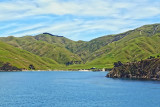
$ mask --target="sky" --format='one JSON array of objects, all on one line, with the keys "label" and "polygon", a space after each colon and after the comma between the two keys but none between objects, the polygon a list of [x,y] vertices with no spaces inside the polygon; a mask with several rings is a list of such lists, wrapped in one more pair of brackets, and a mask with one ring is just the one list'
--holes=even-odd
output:
[{"label": "sky", "polygon": [[75,41],[80,40],[88,41],[95,38],[106,35],[122,33],[123,32],[134,29],[143,25],[149,24],[160,23],[160,0],[0,0],[0,37],[13,36],[19,37],[27,35],[35,35],[46,32],[51,33],[57,35],[64,36]]}]

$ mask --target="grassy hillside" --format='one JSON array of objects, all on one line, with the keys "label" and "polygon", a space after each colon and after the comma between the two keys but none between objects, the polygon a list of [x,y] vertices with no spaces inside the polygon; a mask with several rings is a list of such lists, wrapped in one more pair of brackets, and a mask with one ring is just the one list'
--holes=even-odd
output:
[{"label": "grassy hillside", "polygon": [[[115,35],[104,36],[93,40],[101,42],[104,40],[108,39],[108,41],[106,41],[106,45],[102,46],[103,45],[99,46],[102,47],[93,52],[91,52],[89,56],[85,58],[87,62],[85,65],[74,65],[69,67],[72,68],[87,68],[87,69],[92,67],[103,68],[111,68],[113,67],[113,63],[119,61],[125,62],[129,62],[144,59],[150,56],[156,56],[160,54],[160,36],[159,38],[160,32],[160,24],[155,24],[151,25],[146,25],[136,29],[128,31],[127,32]],[[88,43],[91,42],[90,40]]]},{"label": "grassy hillside", "polygon": [[[68,49],[72,52],[80,56],[84,61],[84,62],[91,61],[105,53],[100,49],[102,48],[113,42],[118,41],[125,42],[135,38],[142,37],[150,37],[158,33],[160,33],[160,24],[153,24],[151,25],[146,25],[139,28],[122,33],[114,35],[109,35],[100,37],[87,42],[77,42],[73,44],[73,43],[69,45],[66,45],[67,49]],[[94,56],[96,57],[93,57]]]},{"label": "grassy hillside", "polygon": [[66,45],[74,43],[76,41],[73,41],[62,36],[58,36],[50,34],[40,34],[32,37],[38,41],[44,41],[48,43],[57,45],[65,47]]},{"label": "grassy hillside", "polygon": [[[0,38],[0,40],[5,42],[16,47],[27,50],[28,51],[40,56],[44,56],[53,59],[59,63],[65,63],[74,60],[80,61],[87,62],[87,58],[91,56],[92,53],[104,46],[108,44],[114,42],[112,41],[117,41],[128,35],[131,31],[116,35],[110,35],[97,38],[92,40],[88,42],[82,41],[73,41],[68,39],[64,37],[57,37],[55,34],[54,36],[51,34],[40,34],[36,36],[26,36],[17,38],[12,36],[8,37],[4,37]],[[46,49],[43,48],[43,51],[41,48],[42,44]],[[48,52],[48,48],[50,49],[49,54]]]},{"label": "grassy hillside", "polygon": [[126,35],[124,34],[125,35],[120,35],[112,36],[112,35],[100,37],[92,40],[88,42],[80,41],[77,42],[73,44],[73,43],[69,45],[66,45],[66,48],[70,50],[72,52],[80,56],[85,63],[87,61],[87,57],[88,57],[94,52],[104,46],[114,41],[116,41],[124,37]]},{"label": "grassy hillside", "polygon": [[[113,36],[114,35],[105,36],[94,39],[88,42],[82,41],[73,41],[64,37],[57,37],[55,34],[54,36],[51,34],[40,34],[36,36],[32,37],[30,36],[22,37],[21,40],[25,40],[21,43],[23,43],[29,40],[30,42],[30,40],[34,42],[37,41],[43,41],[53,45],[56,46],[65,48],[74,54],[78,55],[80,57],[78,58],[77,56],[77,59],[81,58],[84,62],[88,61],[85,59],[91,55],[91,53],[92,53],[104,46],[114,41],[117,41],[124,37],[131,32],[125,32],[125,33]],[[11,41],[9,41],[12,45],[16,42],[11,43]],[[65,49],[60,49],[63,50]],[[25,46],[24,44],[23,46]],[[23,49],[25,49],[24,47]]]},{"label": "grassy hillside", "polygon": [[[81,61],[81,58],[77,55],[74,54],[65,48],[64,49],[63,43],[60,42],[64,41],[60,39],[64,37],[56,37],[48,35],[45,35],[41,34],[43,35],[38,35],[34,37],[35,36],[28,36],[17,38],[12,36],[5,38],[1,38],[1,41],[3,41],[9,44],[14,46],[28,51],[41,57],[46,57],[52,59],[61,64],[66,64],[67,62],[76,61]],[[68,40],[67,38],[66,40]]]},{"label": "grassy hillside", "polygon": [[154,24],[150,25],[146,25],[139,28],[122,33],[114,35],[103,36],[92,40],[87,42],[85,41],[73,41],[64,37],[50,34],[48,33],[42,34],[35,36],[13,37],[14,36],[0,38],[0,40],[14,46],[28,51],[41,57],[45,57],[49,60],[44,60],[50,62],[49,59],[54,60],[59,63],[61,64],[65,64],[69,62],[69,63],[73,61],[81,61],[81,60],[85,63],[80,64],[67,66],[67,69],[76,69],[96,67],[99,68],[111,68],[113,67],[113,63],[119,61],[123,62],[127,62],[139,60],[146,58],[152,55],[156,55],[160,54],[160,24]]},{"label": "grassy hillside", "polygon": [[[109,68],[113,67],[113,63],[118,61],[125,62],[130,62],[139,60],[144,59],[152,55],[158,55],[156,54],[160,53],[160,34],[155,34],[154,36],[148,37],[139,37],[132,39],[129,40],[124,42],[123,37],[123,39],[109,44],[94,53],[90,58],[93,59],[95,59],[87,63],[87,65],[95,65],[99,67],[105,67]],[[102,55],[98,56],[100,54]],[[104,53],[102,54],[100,53]]]},{"label": "grassy hillside", "polygon": [[53,60],[49,59],[49,60],[46,58],[42,58],[31,53],[27,51],[20,49],[14,47],[5,43],[1,42],[0,43],[0,60],[1,64],[0,66],[2,66],[2,64],[8,62],[14,66],[19,67],[17,68],[21,68],[30,69],[28,68],[30,64],[35,65],[33,66],[37,69],[42,69],[40,70],[47,69],[52,69],[59,68],[60,66],[58,63]]},{"label": "grassy hillside", "polygon": [[[111,37],[116,39],[113,41],[109,43],[111,43],[115,41],[120,41],[125,43],[126,42],[133,39],[140,37],[150,37],[158,33],[160,33],[160,24],[155,24],[151,25],[145,25],[139,28],[133,30],[127,31],[127,32],[115,35],[111,35],[109,36],[113,36]],[[98,55],[93,54],[97,57],[100,56],[105,52],[101,51],[105,48],[103,45],[102,49],[97,50],[94,52]],[[107,37],[105,36],[100,38],[104,39],[103,40]],[[91,58],[88,60],[92,60],[95,58]],[[121,38],[117,39],[115,38],[120,37]]]},{"label": "grassy hillside", "polygon": [[30,52],[40,56],[42,57],[46,57],[54,60],[61,64],[66,64],[67,62],[76,61],[80,61],[81,59],[76,55],[72,53],[66,49],[62,47],[51,44],[49,44],[46,42],[41,41],[37,41],[26,45],[22,48]]}]

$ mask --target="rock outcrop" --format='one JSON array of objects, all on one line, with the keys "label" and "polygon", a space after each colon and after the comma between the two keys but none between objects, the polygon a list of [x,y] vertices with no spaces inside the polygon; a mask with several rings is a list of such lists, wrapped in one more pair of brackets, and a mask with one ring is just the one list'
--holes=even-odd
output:
[{"label": "rock outcrop", "polygon": [[19,71],[23,70],[18,68],[14,66],[13,66],[9,63],[5,63],[5,65],[4,63],[2,67],[0,67],[0,71]]},{"label": "rock outcrop", "polygon": [[135,62],[123,64],[119,63],[121,62],[115,63],[115,67],[106,75],[106,77],[117,78],[129,78],[144,79],[159,80],[160,80],[160,58],[152,58],[154,59],[150,59],[142,60],[138,62]]}]

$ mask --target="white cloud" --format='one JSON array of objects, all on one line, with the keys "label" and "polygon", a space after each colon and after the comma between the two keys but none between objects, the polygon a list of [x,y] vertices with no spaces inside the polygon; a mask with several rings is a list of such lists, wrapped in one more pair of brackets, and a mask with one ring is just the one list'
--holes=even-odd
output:
[{"label": "white cloud", "polygon": [[[107,20],[103,19],[99,20],[87,20],[89,21],[84,20],[80,19],[82,20],[70,21],[68,21],[55,24],[55,23],[47,25],[49,26],[44,26],[46,25],[45,23],[41,24],[39,24],[31,26],[23,27],[20,29],[21,28],[16,28],[16,29],[12,31],[12,32],[16,33],[13,35],[18,36],[33,35],[45,32],[49,32],[51,33],[65,36],[71,39],[77,40],[82,39],[82,36],[86,38],[83,39],[87,38],[85,34],[85,33],[89,34],[89,33],[96,32],[105,31],[107,35],[108,31],[116,33],[121,33],[122,31],[126,31],[124,30],[130,26],[127,25],[135,25],[133,24],[138,22],[133,21],[135,22],[133,23],[131,20],[124,20],[126,21],[119,19],[111,19]],[[27,32],[19,32],[21,31],[25,31],[28,30]],[[90,38],[93,38],[92,35],[90,35]],[[34,29],[38,27],[42,27],[37,29]],[[96,35],[99,36],[103,36],[101,35]],[[123,30],[122,28],[123,25]],[[9,33],[11,33],[10,31]],[[86,32],[84,33],[82,32]]]},{"label": "white cloud", "polygon": [[[0,3],[0,12],[1,14],[0,19],[3,20],[3,17],[5,21],[7,17],[8,18],[12,18],[10,16],[13,18],[20,18],[22,17],[34,15],[49,14],[63,15],[67,14],[83,16],[100,16],[111,17],[120,18],[118,17],[126,18],[126,17],[129,18],[141,18],[149,16],[154,16],[160,14],[159,10],[160,8],[160,7],[156,5],[159,3],[160,5],[160,2],[159,2],[155,4],[151,5],[149,1],[149,3],[141,2],[133,2],[127,1],[125,2],[121,0],[116,2],[115,1],[105,0],[87,0],[79,2],[76,1],[60,2],[57,0],[45,0],[25,1],[21,1],[17,0],[17,2],[13,1],[14,2],[10,2]],[[145,12],[149,13],[147,15],[142,13],[147,13]]]},{"label": "white cloud", "polygon": [[[106,32],[110,32],[119,33],[126,30],[134,28],[141,25],[151,23],[144,20],[146,19],[160,16],[160,1],[142,0],[115,0],[117,1],[111,0],[66,0],[68,1],[62,0],[14,0],[6,2],[0,2],[0,22],[4,21],[8,21],[21,20],[29,18],[28,22],[33,19],[30,17],[38,17],[43,19],[47,15],[55,15],[61,18],[54,20],[53,16],[49,16],[48,20],[45,20],[45,23],[39,22],[32,24],[25,22],[21,22],[21,25],[17,26],[11,31],[9,28],[14,27],[14,23],[13,25],[7,23],[7,25],[3,27],[0,27],[0,30],[8,29],[3,34],[6,35],[10,35],[15,34],[16,36],[32,34],[36,34],[44,32],[49,32],[56,33],[61,35],[65,35],[71,38],[76,38],[74,37],[80,38],[80,35],[85,33],[88,35],[90,31],[92,33],[93,31],[102,32],[100,31]],[[66,17],[68,14],[69,18]],[[20,23],[20,22],[16,24],[18,25]],[[74,36],[69,35],[75,35]]]},{"label": "white cloud", "polygon": [[5,33],[8,34],[14,33],[13,34],[21,32],[26,31],[32,30],[37,28],[44,27],[46,25],[43,23],[39,24],[38,24],[27,26],[23,25],[23,24],[18,26],[18,27],[11,29],[13,30],[9,30]]}]

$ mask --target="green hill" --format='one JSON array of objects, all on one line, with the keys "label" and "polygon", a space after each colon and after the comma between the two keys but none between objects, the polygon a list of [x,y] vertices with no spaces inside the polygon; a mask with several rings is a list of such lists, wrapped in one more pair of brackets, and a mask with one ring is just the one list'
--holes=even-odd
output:
[{"label": "green hill", "polygon": [[[60,37],[50,34],[41,34],[34,36],[15,37],[11,36],[7,37],[1,37],[0,40],[16,47],[23,49],[40,56],[44,56],[55,60],[56,61],[61,64],[72,61],[81,61],[81,59],[84,63],[87,62],[88,57],[90,57],[92,53],[104,46],[115,41],[119,40],[124,37],[128,34],[128,32],[126,33],[117,35],[113,36],[114,35],[105,36],[94,39],[88,42],[82,41],[73,41],[68,39],[64,37]],[[45,48],[40,48],[43,47]],[[48,51],[49,50],[51,51]]]},{"label": "green hill", "polygon": [[81,61],[81,59],[76,55],[72,53],[66,49],[62,47],[51,44],[49,44],[46,42],[40,41],[36,41],[38,42],[34,42],[23,47],[23,49],[24,49],[30,52],[42,57],[46,57],[52,59],[61,64],[66,64],[67,62],[76,61]]},{"label": "green hill", "polygon": [[[60,37],[56,37],[48,35],[42,34],[43,35],[38,35],[34,37],[35,36],[27,36],[18,38],[16,37],[11,36],[6,38],[1,38],[1,41],[5,42],[16,47],[23,49],[37,55],[41,57],[46,57],[52,59],[61,64],[65,64],[72,61],[81,61],[81,58],[77,55],[74,54],[68,50],[63,46],[65,44],[61,42],[63,41],[64,42],[61,38],[65,39],[66,38]],[[70,40],[66,39],[67,40],[69,41]]]},{"label": "green hill", "polygon": [[126,37],[120,40],[109,44],[100,49],[92,54],[92,55],[89,59],[87,64],[91,65],[95,65],[101,67],[105,67],[109,68],[113,67],[113,63],[119,61],[125,62],[129,62],[144,59],[152,55],[155,55],[160,53],[160,33],[158,33],[152,36],[142,36],[133,38],[131,39],[127,39],[130,38],[126,36]]},{"label": "green hill", "polygon": [[48,69],[55,69],[61,66],[56,62],[53,60],[46,58],[43,57],[43,58],[33,54],[27,51],[20,49],[17,48],[2,42],[0,42],[0,66],[4,65],[3,64],[8,62],[9,63],[12,65],[17,67],[20,68],[28,69],[29,71],[29,65],[32,64],[35,68],[35,69],[39,70]]},{"label": "green hill", "polygon": [[81,41],[75,42],[73,45],[73,43],[69,45],[66,45],[66,48],[70,50],[72,52],[80,56],[84,62],[87,62],[87,58],[94,52],[104,46],[108,44],[114,42],[112,41],[116,41],[124,37],[125,35],[126,37],[125,33],[124,35],[118,35],[114,36],[110,35],[97,38],[92,40],[88,42]]},{"label": "green hill", "polygon": [[[119,61],[126,62],[139,61],[142,59],[144,59],[150,56],[158,56],[156,55],[160,54],[160,24],[154,24],[152,25],[146,25],[141,27],[134,30],[131,30],[127,32],[119,34],[101,37],[102,40],[101,41],[106,39],[107,38],[111,37],[112,39],[110,39],[108,40],[111,40],[110,43],[106,42],[106,45],[104,46],[101,45],[101,48],[91,53],[90,53],[89,57],[86,57],[87,63],[84,65],[74,65],[69,67],[72,68],[85,68],[87,69],[92,67],[103,68],[111,68],[113,67],[113,63]],[[100,40],[100,38],[98,38],[94,40]],[[118,39],[116,38],[119,37]],[[114,38],[114,40],[112,40],[113,39]]]},{"label": "green hill", "polygon": [[67,69],[74,69],[89,68],[93,67],[102,68],[111,68],[113,67],[113,63],[118,61],[125,62],[130,62],[143,59],[148,57],[152,55],[156,55],[160,54],[160,24],[153,24],[151,25],[146,25],[133,30],[132,30],[122,33],[114,35],[109,35],[100,37],[87,42],[88,41],[73,41],[62,36],[53,35],[48,33],[45,33],[34,36],[14,37],[13,36],[7,37],[1,37],[0,40],[21,49],[23,49],[41,57],[45,57],[49,59],[54,60],[58,63],[61,64],[66,64],[71,66],[67,66]]},{"label": "green hill", "polygon": [[[48,34],[41,34],[34,36],[33,36],[31,40],[35,42],[36,41],[43,41],[53,45],[65,48],[74,54],[78,55],[80,59],[81,58],[84,62],[88,61],[85,59],[88,57],[94,52],[104,46],[114,41],[120,40],[122,38],[126,36],[129,32],[126,32],[126,33],[113,36],[114,35],[105,36],[94,39],[88,42],[84,41],[73,41],[64,37],[61,37],[47,33]],[[25,38],[25,42],[27,37],[23,37],[24,40]]]},{"label": "green hill", "polygon": [[72,52],[80,56],[84,62],[87,62],[91,61],[96,58],[100,56],[105,53],[102,50],[105,48],[102,48],[113,42],[118,41],[125,42],[135,38],[142,37],[150,37],[158,33],[160,33],[160,24],[153,24],[151,25],[145,25],[139,28],[122,33],[114,35],[108,35],[97,38],[87,42],[82,41],[78,42],[80,41],[73,43],[73,42],[69,44],[71,45],[66,44],[68,45],[64,46]]}]

